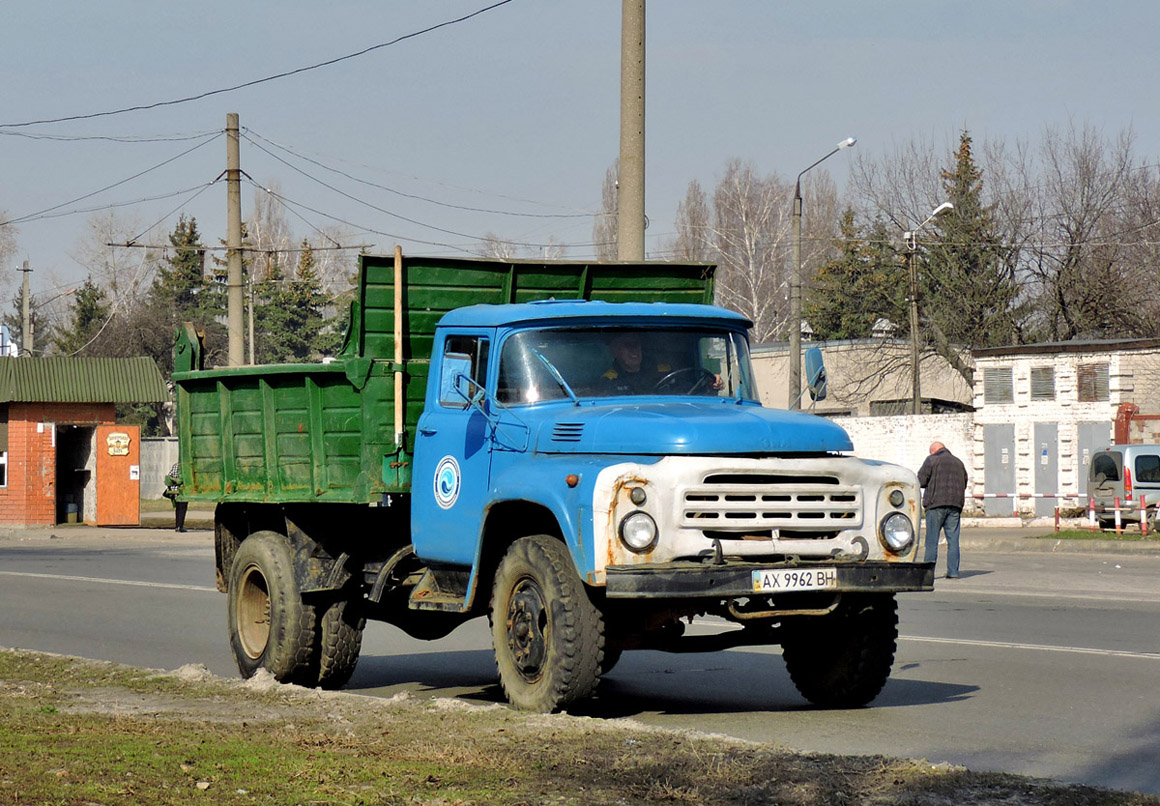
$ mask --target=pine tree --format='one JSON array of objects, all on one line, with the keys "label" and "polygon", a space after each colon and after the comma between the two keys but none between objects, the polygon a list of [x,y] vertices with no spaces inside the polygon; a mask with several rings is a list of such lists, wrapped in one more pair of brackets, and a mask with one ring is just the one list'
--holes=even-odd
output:
[{"label": "pine tree", "polygon": [[944,189],[954,209],[935,220],[932,234],[920,241],[919,268],[921,318],[929,324],[937,349],[945,349],[945,342],[958,346],[977,347],[1000,346],[1012,343],[1015,335],[1016,305],[1019,289],[1014,273],[1012,252],[1001,243],[993,207],[983,202],[983,174],[974,161],[971,136],[964,130],[954,157],[954,167],[942,174]]},{"label": "pine tree", "polygon": [[[50,353],[55,339],[55,330],[41,309],[41,304],[36,294],[29,294],[30,322],[33,334],[33,349],[31,355],[42,356]],[[13,342],[19,346],[20,355],[25,355],[23,340],[23,310],[22,291],[17,291],[12,300],[11,312],[4,315],[0,323],[8,326]]]},{"label": "pine tree", "polygon": [[324,309],[333,302],[322,289],[315,265],[315,258],[308,242],[303,239],[296,272],[292,278],[284,279],[275,263],[266,278],[256,290],[263,304],[256,309],[255,332],[255,356],[258,363],[299,362],[312,360],[322,355],[333,354],[338,348],[341,337],[333,331],[324,318]]},{"label": "pine tree", "polygon": [[175,331],[186,321],[206,333],[206,366],[219,363],[225,350],[225,329],[221,321],[225,317],[224,287],[219,289],[205,271],[205,252],[195,218],[182,215],[169,238],[173,251],[160,266],[144,303],[133,312],[130,325],[133,340],[137,345],[136,355],[143,353],[153,358],[166,377],[173,370],[172,355]]},{"label": "pine tree", "polygon": [[99,343],[112,314],[105,291],[96,285],[90,275],[74,295],[68,327],[56,336],[56,352],[67,356],[80,355],[84,356],[103,355]]},{"label": "pine tree", "polygon": [[835,245],[838,256],[821,266],[807,297],[805,316],[817,339],[853,339],[869,337],[876,322],[884,318],[894,324],[897,334],[906,332],[905,274],[896,253],[890,245],[883,221],[876,222],[865,232],[856,223],[854,211],[848,208],[843,212]]}]

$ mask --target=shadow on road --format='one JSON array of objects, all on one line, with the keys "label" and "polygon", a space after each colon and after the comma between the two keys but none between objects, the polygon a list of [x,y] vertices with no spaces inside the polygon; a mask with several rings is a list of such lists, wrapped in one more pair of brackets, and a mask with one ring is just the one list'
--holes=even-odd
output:
[{"label": "shadow on road", "polygon": [[[624,718],[651,712],[669,714],[706,714],[809,710],[814,708],[797,693],[779,657],[771,653],[735,651],[692,655],[676,655],[652,651],[626,652],[617,667],[601,681],[595,698],[568,709],[571,714],[601,718]],[[484,650],[429,652],[389,656],[363,656],[346,690],[391,697],[403,690],[435,696],[449,696],[480,703],[504,702],[491,652]],[[891,708],[952,702],[970,697],[978,687],[913,680],[890,680],[871,707]]]},{"label": "shadow on road", "polygon": [[1130,750],[1111,753],[1088,766],[1077,778],[1081,780],[1098,780],[1104,786],[1138,792],[1160,794],[1160,765],[1157,761],[1157,750],[1160,746],[1160,717],[1154,717],[1134,730],[1124,729],[1122,736],[1132,745]]}]

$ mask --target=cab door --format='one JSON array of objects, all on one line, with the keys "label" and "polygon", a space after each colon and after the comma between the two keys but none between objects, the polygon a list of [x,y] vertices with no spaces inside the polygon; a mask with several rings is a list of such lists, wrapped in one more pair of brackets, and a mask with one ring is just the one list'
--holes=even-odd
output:
[{"label": "cab door", "polygon": [[[492,447],[491,428],[482,408],[488,404],[481,394],[475,403],[469,401],[470,388],[483,389],[486,383],[491,340],[487,332],[453,331],[436,335],[424,412],[418,422],[412,481],[412,538],[417,554],[426,561],[468,566],[474,562],[483,516],[483,504],[488,489]],[[464,377],[473,384],[463,384]]]}]

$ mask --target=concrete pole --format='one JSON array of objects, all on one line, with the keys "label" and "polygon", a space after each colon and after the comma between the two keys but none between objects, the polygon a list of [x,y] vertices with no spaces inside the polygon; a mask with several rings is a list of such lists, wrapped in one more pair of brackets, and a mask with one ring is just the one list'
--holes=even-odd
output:
[{"label": "concrete pole", "polygon": [[618,178],[618,259],[624,261],[644,261],[645,254],[645,0],[622,0],[621,101],[619,173]]},{"label": "concrete pole", "polygon": [[240,176],[239,118],[237,113],[227,113],[227,324],[228,346],[228,366],[242,366],[245,361],[243,326],[243,311],[242,242]]},{"label": "concrete pole", "polygon": [[23,278],[22,285],[22,331],[20,355],[31,355],[33,347],[33,338],[30,307],[29,274],[31,270],[26,259],[22,265]]}]

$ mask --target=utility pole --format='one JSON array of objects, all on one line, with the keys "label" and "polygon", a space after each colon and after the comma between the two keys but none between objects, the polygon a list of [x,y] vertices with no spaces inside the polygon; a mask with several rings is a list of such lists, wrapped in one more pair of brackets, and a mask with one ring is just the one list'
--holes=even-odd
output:
[{"label": "utility pole", "polygon": [[909,322],[911,338],[910,355],[912,378],[912,415],[922,415],[921,390],[919,324],[917,294],[918,294],[917,271],[914,259],[915,248],[912,240],[908,240],[906,258],[909,286]]},{"label": "utility pole", "polygon": [[20,355],[31,355],[33,347],[33,336],[30,309],[29,274],[32,271],[29,266],[29,262],[25,259],[20,270],[23,274],[22,289],[22,334]]},{"label": "utility pole", "polygon": [[622,0],[621,99],[620,148],[617,204],[618,218],[618,259],[624,261],[644,261],[645,251],[645,0]]},{"label": "utility pole", "polygon": [[227,113],[227,136],[227,305],[228,366],[242,366],[245,359],[243,325],[242,237],[241,214],[239,128],[239,117],[237,113]]}]

